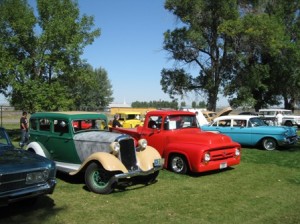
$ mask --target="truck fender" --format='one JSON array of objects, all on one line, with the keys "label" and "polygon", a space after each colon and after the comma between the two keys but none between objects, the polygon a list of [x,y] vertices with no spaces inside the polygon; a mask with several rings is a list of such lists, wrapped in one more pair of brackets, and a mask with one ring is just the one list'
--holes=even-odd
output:
[{"label": "truck fender", "polygon": [[163,153],[163,158],[165,158],[165,167],[167,167],[169,162],[169,159],[170,155],[174,154],[178,154],[182,155],[186,158],[188,165],[188,166],[191,170],[191,166],[190,157],[193,156],[198,157],[198,156],[194,154],[199,154],[199,150],[191,150],[192,154],[190,154],[186,153],[186,150],[181,150],[183,149],[190,148],[192,147],[188,144],[180,144],[182,145],[174,144],[169,144],[165,149]]},{"label": "truck fender", "polygon": [[146,149],[139,151],[136,152],[136,153],[138,164],[141,169],[141,170],[145,171],[149,170],[153,168],[153,164],[155,159],[161,159],[161,157],[157,150],[154,148],[150,146],[147,146]]},{"label": "truck fender", "polygon": [[75,175],[79,173],[80,171],[85,170],[86,166],[92,161],[97,161],[102,165],[105,170],[112,171],[120,171],[124,173],[127,173],[128,171],[121,161],[113,155],[105,152],[96,152],[91,155],[82,163],[80,167],[77,171],[72,172],[68,173],[71,175]]},{"label": "truck fender", "polygon": [[51,159],[50,153],[47,150],[43,145],[37,142],[32,142],[27,145],[26,150],[34,152],[34,153],[47,158],[50,159]]}]

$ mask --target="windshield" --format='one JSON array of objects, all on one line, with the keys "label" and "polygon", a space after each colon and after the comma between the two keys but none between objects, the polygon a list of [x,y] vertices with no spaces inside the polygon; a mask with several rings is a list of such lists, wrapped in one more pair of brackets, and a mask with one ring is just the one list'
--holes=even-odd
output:
[{"label": "windshield", "polygon": [[108,127],[105,120],[97,119],[87,119],[83,120],[74,120],[72,123],[73,128],[75,133],[80,131],[91,130],[107,130],[108,128]]},{"label": "windshield", "polygon": [[186,128],[198,128],[199,126],[196,116],[192,115],[172,115],[174,116],[170,116],[166,117],[164,124],[164,129],[166,130],[170,130]]},{"label": "windshield", "polygon": [[8,139],[7,139],[4,131],[2,130],[0,130],[0,146],[5,145],[9,145]]},{"label": "windshield", "polygon": [[253,126],[251,127],[258,126],[267,126],[264,121],[257,117],[253,118],[250,118],[249,122],[249,126]]}]

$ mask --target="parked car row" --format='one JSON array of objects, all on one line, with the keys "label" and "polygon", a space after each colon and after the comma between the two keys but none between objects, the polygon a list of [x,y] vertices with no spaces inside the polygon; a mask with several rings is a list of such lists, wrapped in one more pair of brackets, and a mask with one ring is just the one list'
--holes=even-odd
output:
[{"label": "parked car row", "polygon": [[266,126],[258,116],[248,115],[222,116],[214,119],[210,125],[199,126],[196,113],[187,111],[159,110],[147,113],[144,122],[132,128],[111,128],[105,115],[92,112],[42,112],[31,114],[29,124],[30,141],[25,150],[21,149],[15,149],[5,130],[0,127],[0,206],[21,200],[34,199],[41,195],[53,193],[56,185],[55,175],[57,171],[66,173],[76,178],[84,174],[84,180],[87,187],[91,192],[102,194],[110,193],[119,186],[124,187],[137,183],[147,185],[155,182],[160,170],[164,168],[179,174],[185,174],[189,172],[205,172],[215,170],[220,170],[239,164],[241,159],[241,145],[261,146],[267,150],[273,150],[281,146],[289,147],[297,143],[298,139],[295,127],[284,127]]}]

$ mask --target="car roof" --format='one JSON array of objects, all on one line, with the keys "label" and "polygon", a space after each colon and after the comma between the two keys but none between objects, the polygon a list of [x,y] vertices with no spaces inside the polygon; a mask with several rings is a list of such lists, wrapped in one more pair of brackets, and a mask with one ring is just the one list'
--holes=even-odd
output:
[{"label": "car roof", "polygon": [[151,111],[147,113],[147,115],[156,116],[160,116],[177,115],[194,115],[195,117],[195,113],[193,112],[178,110],[153,110],[155,111]]},{"label": "car roof", "polygon": [[59,111],[57,112],[38,112],[31,114],[30,119],[35,118],[61,118],[70,119],[68,118],[75,119],[105,119],[107,118],[105,114],[103,114],[95,112],[77,111]]},{"label": "car roof", "polygon": [[141,114],[141,112],[125,111],[121,112],[117,112],[117,114]]},{"label": "car roof", "polygon": [[259,111],[290,111],[292,110],[284,109],[280,109],[276,108],[278,109],[259,109]]},{"label": "car roof", "polygon": [[222,120],[227,119],[243,119],[247,120],[254,117],[258,117],[259,116],[251,115],[225,115],[227,116],[222,116],[214,119],[214,121]]}]

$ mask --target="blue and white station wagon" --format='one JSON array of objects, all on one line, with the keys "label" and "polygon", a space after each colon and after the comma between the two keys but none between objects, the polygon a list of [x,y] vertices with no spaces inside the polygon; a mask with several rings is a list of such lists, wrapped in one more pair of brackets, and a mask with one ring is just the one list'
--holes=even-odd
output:
[{"label": "blue and white station wagon", "polygon": [[210,125],[205,125],[201,127],[202,130],[207,131],[212,131],[221,133],[230,136],[232,140],[237,142],[245,146],[259,146],[266,150],[273,150],[279,147],[290,147],[298,142],[298,136],[296,130],[297,129],[293,127],[281,126],[269,126],[264,123],[258,116],[246,115],[229,115],[216,118]]}]

